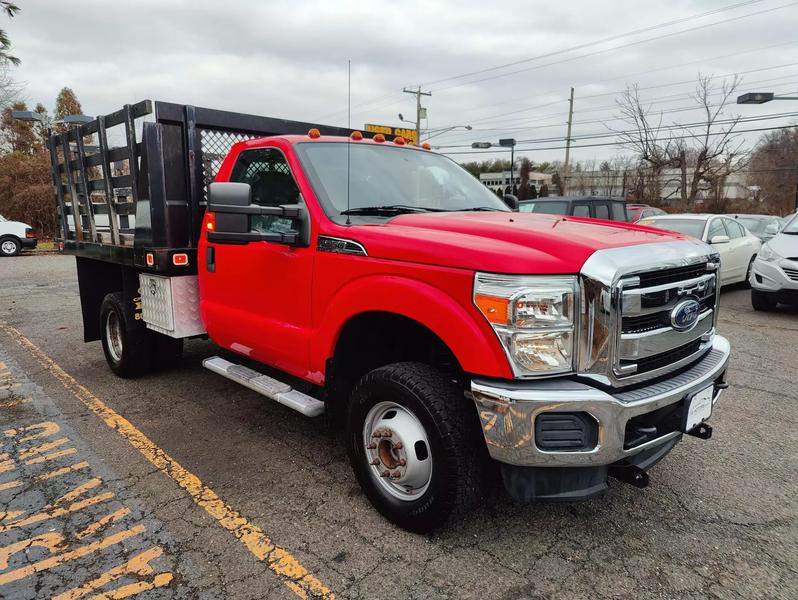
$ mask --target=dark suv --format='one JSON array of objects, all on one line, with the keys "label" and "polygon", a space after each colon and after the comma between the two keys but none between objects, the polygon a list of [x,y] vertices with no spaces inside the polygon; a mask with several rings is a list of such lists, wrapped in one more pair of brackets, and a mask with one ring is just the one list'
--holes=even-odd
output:
[{"label": "dark suv", "polygon": [[519,212],[543,213],[593,218],[617,221],[627,221],[626,204],[624,200],[615,198],[598,196],[564,196],[562,197],[548,197],[529,200],[519,202]]}]

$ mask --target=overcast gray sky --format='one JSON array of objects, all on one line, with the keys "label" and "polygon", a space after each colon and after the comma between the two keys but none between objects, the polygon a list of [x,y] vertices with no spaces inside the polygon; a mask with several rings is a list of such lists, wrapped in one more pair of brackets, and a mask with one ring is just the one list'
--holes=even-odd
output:
[{"label": "overcast gray sky", "polygon": [[[0,17],[22,64],[13,75],[26,84],[25,95],[31,104],[41,101],[51,108],[58,90],[66,84],[74,89],[88,114],[106,113],[139,99],[150,98],[285,118],[346,125],[346,64],[352,59],[352,126],[371,122],[398,125],[398,112],[411,119],[416,111],[414,97],[400,90],[421,84],[434,95],[424,99],[430,128],[470,124],[473,131],[459,130],[435,137],[433,143],[449,147],[514,136],[522,148],[559,148],[565,135],[569,87],[576,87],[573,136],[607,133],[607,126],[621,127],[614,117],[614,92],[636,82],[642,87],[661,86],[643,92],[668,123],[701,121],[701,113],[679,110],[691,106],[689,95],[698,72],[715,75],[745,73],[741,92],[759,89],[798,95],[798,3],[787,0],[721,0],[524,2],[342,1],[187,1],[17,0],[22,10],[13,20]],[[798,102],[782,101],[756,106],[732,106],[728,115],[758,116],[798,112]],[[575,159],[606,158],[623,152],[609,146],[576,149]],[[797,122],[794,116],[747,123],[740,128],[772,127]],[[535,161],[563,159],[561,148],[527,153]],[[527,61],[502,69],[486,70],[516,61]],[[580,143],[608,142],[605,137]],[[751,144],[759,134],[746,135]],[[485,70],[467,77],[449,78]]]}]

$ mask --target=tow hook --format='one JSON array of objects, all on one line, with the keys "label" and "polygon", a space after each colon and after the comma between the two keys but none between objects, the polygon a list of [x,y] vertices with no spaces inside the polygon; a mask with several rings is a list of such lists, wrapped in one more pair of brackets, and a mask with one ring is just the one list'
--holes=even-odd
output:
[{"label": "tow hook", "polygon": [[644,488],[648,486],[649,482],[649,477],[646,471],[634,465],[610,465],[608,472],[610,476],[621,481],[632,485],[638,488]]},{"label": "tow hook", "polygon": [[712,436],[713,430],[711,426],[706,423],[702,423],[697,426],[688,432],[686,434],[705,440],[710,439]]}]

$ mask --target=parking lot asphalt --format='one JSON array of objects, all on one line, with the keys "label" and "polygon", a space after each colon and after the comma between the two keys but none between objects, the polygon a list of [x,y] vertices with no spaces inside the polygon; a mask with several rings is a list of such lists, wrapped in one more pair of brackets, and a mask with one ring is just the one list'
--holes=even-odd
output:
[{"label": "parking lot asphalt", "polygon": [[641,490],[616,482],[602,498],[576,504],[516,505],[495,489],[481,508],[429,537],[399,531],[376,513],[359,490],[339,440],[322,419],[310,420],[202,368],[201,360],[218,352],[210,341],[189,341],[180,367],[133,380],[118,379],[107,369],[99,342],[84,345],[74,259],[54,254],[0,260],[0,531],[0,598],[294,598],[298,597],[381,598],[797,598],[798,594],[798,310],[754,313],[747,290],[733,287],[722,294],[719,329],[733,344],[730,385],[715,407],[712,440],[684,439],[667,459],[652,469],[650,487]]}]

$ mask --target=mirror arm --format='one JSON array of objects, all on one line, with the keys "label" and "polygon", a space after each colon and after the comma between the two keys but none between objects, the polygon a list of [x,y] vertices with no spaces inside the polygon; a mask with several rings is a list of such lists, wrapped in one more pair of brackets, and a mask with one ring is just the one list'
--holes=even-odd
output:
[{"label": "mirror arm", "polygon": [[299,236],[299,232],[279,233],[270,233],[254,232],[244,233],[222,232],[207,232],[207,238],[209,242],[226,243],[237,243],[244,244],[256,241],[263,241],[281,243],[293,245],[297,243]]},{"label": "mirror arm", "polygon": [[209,212],[220,213],[245,214],[259,216],[272,216],[288,218],[296,218],[300,216],[301,209],[299,205],[263,206],[252,204],[241,206],[209,203],[208,208]]}]

